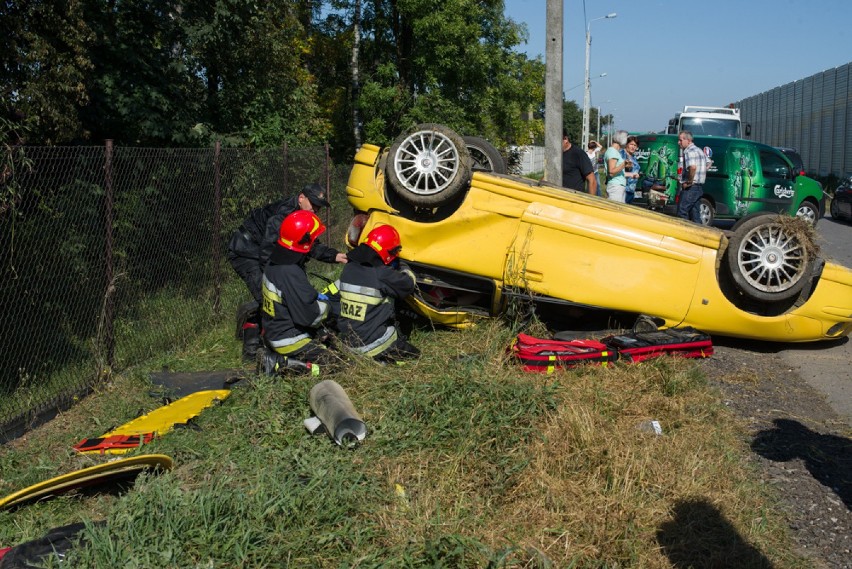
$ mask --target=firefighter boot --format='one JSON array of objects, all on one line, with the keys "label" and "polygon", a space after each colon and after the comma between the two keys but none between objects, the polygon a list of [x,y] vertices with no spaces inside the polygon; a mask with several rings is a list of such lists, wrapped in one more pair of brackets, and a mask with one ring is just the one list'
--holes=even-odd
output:
[{"label": "firefighter boot", "polygon": [[284,363],[284,358],[275,352],[266,347],[258,349],[258,373],[270,376],[274,376],[278,374],[282,364]]},{"label": "firefighter boot", "polygon": [[260,332],[260,327],[257,323],[251,322],[245,322],[242,327],[242,338],[243,344],[242,353],[244,361],[255,361],[256,355],[261,343]]},{"label": "firefighter boot", "polygon": [[315,364],[297,359],[283,356],[265,347],[258,351],[260,355],[258,359],[258,373],[271,376],[295,374],[302,375],[308,374],[314,376],[319,376],[320,372],[320,367]]}]

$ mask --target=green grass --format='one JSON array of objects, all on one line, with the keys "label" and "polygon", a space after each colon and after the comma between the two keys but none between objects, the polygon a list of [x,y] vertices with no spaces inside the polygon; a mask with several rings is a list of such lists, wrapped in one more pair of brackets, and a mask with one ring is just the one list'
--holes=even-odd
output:
[{"label": "green grass", "polygon": [[[196,429],[177,429],[136,453],[165,453],[174,458],[175,468],[166,474],[141,476],[132,489],[116,494],[74,494],[0,513],[0,547],[40,536],[53,527],[82,520],[107,522],[84,532],[92,546],[74,552],[73,567],[672,567],[667,551],[702,551],[700,562],[719,567],[738,553],[737,543],[748,543],[779,568],[807,567],[784,530],[783,518],[751,468],[743,433],[705,381],[698,362],[665,358],[651,363],[580,368],[544,376],[525,372],[506,355],[513,333],[501,322],[492,321],[468,331],[418,330],[411,340],[424,351],[419,362],[385,367],[359,360],[332,378],[343,386],[369,427],[367,438],[354,452],[335,445],[327,436],[309,436],[301,423],[311,413],[306,399],[314,379],[253,377],[236,385],[230,398],[199,415]],[[198,329],[187,347],[156,355],[107,384],[49,424],[0,449],[0,496],[52,476],[106,460],[97,456],[75,456],[69,447],[84,437],[95,436],[160,404],[147,377],[165,365],[176,371],[227,369],[243,367],[231,325]],[[664,436],[649,435],[637,427],[648,418],[661,421]],[[674,531],[715,517],[721,522],[702,532]],[[701,510],[702,520],[681,520],[681,512]],[[739,566],[761,566],[753,557]]]}]

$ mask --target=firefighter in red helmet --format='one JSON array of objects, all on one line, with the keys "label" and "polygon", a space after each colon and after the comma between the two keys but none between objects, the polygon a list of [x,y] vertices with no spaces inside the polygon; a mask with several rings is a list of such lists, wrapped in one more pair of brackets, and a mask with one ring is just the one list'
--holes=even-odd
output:
[{"label": "firefighter in red helmet", "polygon": [[[263,271],[271,253],[283,219],[295,211],[303,210],[313,212],[329,207],[326,190],[318,184],[306,184],[298,194],[252,210],[232,236],[228,246],[228,258],[235,271],[246,284],[254,300],[242,304],[237,311],[237,336],[243,340],[243,357],[248,360],[253,360],[260,343],[260,312],[258,308],[262,300],[261,285]],[[309,257],[328,263],[346,263],[346,255],[316,241],[310,252]]]},{"label": "firefighter in red helmet", "polygon": [[402,247],[399,233],[390,225],[379,225],[370,231],[365,240],[348,254],[349,261],[343,269],[338,286],[340,297],[340,312],[337,322],[340,340],[352,351],[382,361],[395,361],[417,358],[421,352],[402,335],[395,322],[395,301],[403,299],[414,291],[416,283],[414,273],[398,258]]},{"label": "firefighter in red helmet", "polygon": [[313,339],[317,330],[332,312],[329,299],[318,293],[308,280],[304,265],[315,241],[326,229],[314,212],[298,210],[286,216],[282,222],[262,279],[262,314],[264,349],[261,370],[269,376],[293,367],[318,372],[318,366],[328,363],[332,356],[326,347]]}]

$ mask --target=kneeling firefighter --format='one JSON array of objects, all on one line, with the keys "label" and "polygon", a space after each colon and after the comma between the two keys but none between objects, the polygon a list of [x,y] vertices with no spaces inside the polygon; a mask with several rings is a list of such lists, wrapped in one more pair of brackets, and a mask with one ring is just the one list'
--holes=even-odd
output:
[{"label": "kneeling firefighter", "polygon": [[[254,361],[256,351],[260,345],[260,323],[261,317],[259,306],[262,301],[261,284],[263,271],[271,253],[282,223],[287,216],[295,211],[303,210],[316,213],[321,209],[329,207],[326,191],[320,184],[313,183],[304,186],[299,194],[253,209],[233,234],[228,246],[228,258],[235,271],[245,283],[254,300],[242,304],[237,310],[237,337],[243,339],[243,358]],[[312,258],[329,263],[346,263],[345,254],[315,241],[308,256]]]},{"label": "kneeling firefighter", "polygon": [[406,340],[395,324],[395,299],[403,299],[414,292],[416,284],[415,276],[408,266],[401,262],[398,256],[402,248],[399,233],[390,225],[379,225],[370,232],[365,241],[348,253],[349,261],[344,268],[339,281],[340,309],[337,326],[342,342],[353,352],[379,360],[392,362],[419,357],[420,351]]},{"label": "kneeling firefighter", "polygon": [[332,311],[331,303],[325,295],[319,294],[309,281],[304,266],[311,248],[316,240],[326,229],[317,216],[311,211],[299,210],[288,215],[282,222],[262,279],[262,315],[264,350],[260,371],[270,375],[294,368],[308,370],[315,374],[319,373],[319,366],[330,362],[334,357],[324,345],[314,339],[317,330]]}]

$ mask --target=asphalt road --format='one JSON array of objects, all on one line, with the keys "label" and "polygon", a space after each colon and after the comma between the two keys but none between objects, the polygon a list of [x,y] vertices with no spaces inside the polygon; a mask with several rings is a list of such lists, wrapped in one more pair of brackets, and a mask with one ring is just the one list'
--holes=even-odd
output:
[{"label": "asphalt road", "polygon": [[[793,344],[778,353],[788,365],[799,373],[803,380],[825,395],[827,403],[852,426],[852,341],[848,338],[840,342],[808,344],[803,345]],[[827,259],[852,268],[852,223],[834,220],[828,215],[817,224],[817,230],[822,256]]]}]

